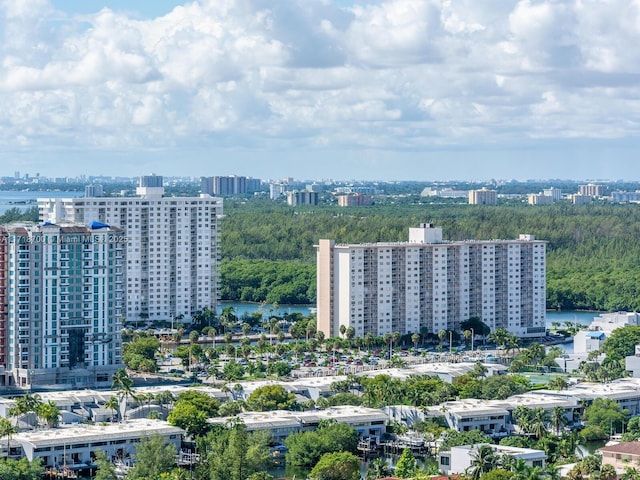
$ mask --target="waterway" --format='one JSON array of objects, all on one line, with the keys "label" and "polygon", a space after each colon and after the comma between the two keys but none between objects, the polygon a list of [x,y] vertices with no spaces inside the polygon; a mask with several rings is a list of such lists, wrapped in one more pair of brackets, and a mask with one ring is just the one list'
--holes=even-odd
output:
[{"label": "waterway", "polygon": [[315,305],[279,305],[274,308],[274,306],[270,304],[266,304],[243,302],[235,302],[223,301],[218,304],[217,313],[219,316],[223,309],[229,307],[233,307],[235,314],[239,319],[246,315],[249,316],[258,311],[262,311],[263,318],[266,318],[270,316],[282,316],[286,314],[299,313],[306,317],[310,316],[313,313],[315,313]]},{"label": "waterway", "polygon": [[[296,312],[300,313],[304,316],[309,316],[316,311],[315,305],[278,305],[277,308],[269,304],[265,304],[242,302],[234,302],[222,301],[218,306],[218,314],[222,313],[222,309],[229,306],[233,307],[236,315],[241,318],[244,315],[250,315],[257,311],[262,310],[263,316],[267,317],[271,315],[281,316],[285,314],[290,314]],[[553,328],[553,323],[556,322],[562,324],[567,321],[572,322],[576,322],[582,325],[589,325],[595,316],[599,315],[599,312],[571,311],[547,311],[546,318],[546,325],[548,329]]]},{"label": "waterway", "polygon": [[8,210],[14,208],[24,211],[31,207],[37,206],[37,198],[75,198],[83,196],[85,192],[77,191],[5,191],[0,190],[0,214],[4,214]]}]

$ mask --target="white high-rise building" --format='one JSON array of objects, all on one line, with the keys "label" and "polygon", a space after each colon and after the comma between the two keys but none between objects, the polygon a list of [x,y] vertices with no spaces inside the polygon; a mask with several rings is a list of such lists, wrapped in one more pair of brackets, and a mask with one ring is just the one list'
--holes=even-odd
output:
[{"label": "white high-rise building", "polygon": [[11,225],[0,230],[2,255],[4,259],[6,307],[4,312],[6,327],[4,334],[6,347],[4,362],[5,372],[3,378],[5,386],[22,388],[35,386],[110,387],[112,375],[122,366],[121,324],[124,293],[123,282],[123,268],[126,240],[122,230],[95,222],[89,226],[43,224],[39,226]]},{"label": "white high-rise building", "polygon": [[521,337],[544,336],[546,312],[546,242],[537,240],[531,235],[521,235],[518,240],[464,241],[442,241],[442,229],[424,223],[418,228],[410,229],[409,242],[336,245],[333,240],[320,240],[317,250],[317,302],[318,328],[328,337],[337,336],[341,325],[355,328],[356,337],[370,333],[377,336],[397,331],[403,334],[420,332],[424,327],[433,334],[442,330],[459,332],[461,322],[474,317],[479,318],[493,330],[502,327]]},{"label": "white high-rise building", "polygon": [[38,199],[41,220],[56,223],[64,221],[86,224],[94,220],[123,228],[127,238],[125,275],[126,295],[125,316],[127,321],[152,320],[168,320],[172,318],[190,318],[193,314],[206,308],[216,310],[218,293],[218,222],[222,214],[223,205],[222,199],[203,194],[198,197],[165,197],[160,177],[141,177],[140,187],[135,190],[139,197]]}]

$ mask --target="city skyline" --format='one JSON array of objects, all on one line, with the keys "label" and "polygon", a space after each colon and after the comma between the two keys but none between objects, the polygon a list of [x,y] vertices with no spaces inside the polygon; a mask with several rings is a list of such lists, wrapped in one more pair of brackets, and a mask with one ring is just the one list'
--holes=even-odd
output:
[{"label": "city skyline", "polygon": [[3,71],[0,77],[1,124],[0,151],[5,169],[36,172],[58,178],[81,171],[89,175],[138,175],[155,171],[167,175],[244,175],[259,178],[337,178],[405,180],[573,178],[640,180],[640,163],[636,162],[639,116],[638,53],[630,47],[640,39],[640,6],[624,0],[609,4],[521,0],[496,3],[396,0],[381,1],[309,0],[276,3],[238,0],[182,2],[175,0],[153,2],[41,0],[27,3],[7,0],[0,2],[0,23],[5,33],[0,49]]}]

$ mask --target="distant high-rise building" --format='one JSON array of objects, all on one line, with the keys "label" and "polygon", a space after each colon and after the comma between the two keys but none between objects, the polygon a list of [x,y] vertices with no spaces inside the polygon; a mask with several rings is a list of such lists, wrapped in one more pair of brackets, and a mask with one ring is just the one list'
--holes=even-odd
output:
[{"label": "distant high-rise building", "polygon": [[424,223],[418,228],[410,228],[408,242],[353,244],[337,244],[332,240],[320,240],[317,250],[317,309],[318,329],[328,337],[338,336],[340,326],[353,327],[357,336],[361,337],[368,333],[377,336],[398,331],[402,335],[421,332],[423,328],[432,333],[460,330],[462,321],[477,317],[492,329],[503,328],[521,337],[543,336],[545,332],[546,298],[546,242],[537,240],[532,235],[521,235],[518,240],[464,241],[442,241],[442,229]]},{"label": "distant high-rise building", "polygon": [[247,178],[246,183],[247,193],[253,193],[260,192],[262,188],[261,180],[260,179],[252,178]]},{"label": "distant high-rise building", "polygon": [[303,191],[294,191],[292,192],[287,192],[287,201],[288,205],[292,206],[307,205],[318,205],[319,199],[319,195],[317,192]]},{"label": "distant high-rise building", "polygon": [[338,204],[340,207],[359,206],[368,206],[372,205],[372,199],[371,195],[355,194],[349,195],[337,195]]},{"label": "distant high-rise building", "polygon": [[497,191],[493,190],[489,190],[485,188],[483,188],[479,190],[470,190],[468,194],[469,196],[469,204],[476,205],[497,205]]},{"label": "distant high-rise building", "polygon": [[612,192],[611,197],[612,201],[618,203],[636,203],[640,202],[640,191],[629,192],[619,191],[615,191],[617,192]]},{"label": "distant high-rise building", "polygon": [[106,387],[111,385],[111,377],[122,366],[121,322],[124,300],[124,261],[126,238],[121,229],[95,222],[89,226],[44,224],[39,226],[22,226],[10,225],[0,230],[0,263],[4,257],[2,281],[5,301],[2,311],[4,318],[3,334],[6,347],[1,359],[5,368],[4,386],[21,388],[50,386],[83,387]]},{"label": "distant high-rise building", "polygon": [[550,187],[543,190],[543,196],[547,196],[552,198],[554,202],[562,200],[562,190],[554,187]]},{"label": "distant high-rise building", "polygon": [[198,197],[163,197],[161,182],[141,179],[140,185],[137,189],[138,197],[51,198],[38,200],[41,220],[56,223],[63,221],[81,223],[97,221],[123,228],[127,237],[126,290],[125,316],[128,321],[153,320],[166,320],[179,317],[189,318],[206,307],[215,311],[218,297],[218,260],[219,252],[218,221],[222,214],[222,199],[203,194]]},{"label": "distant high-rise building", "polygon": [[271,200],[274,200],[278,199],[284,195],[286,191],[286,185],[279,183],[271,183],[269,186],[269,195]]},{"label": "distant high-rise building", "polygon": [[243,195],[248,192],[247,185],[247,177],[241,176],[214,176],[212,177],[201,177],[201,192],[211,195],[225,196],[238,195]]},{"label": "distant high-rise building", "polygon": [[570,194],[570,199],[574,205],[586,205],[592,203],[593,199],[593,197],[589,195],[575,194],[571,195]]},{"label": "distant high-rise building", "polygon": [[554,203],[554,200],[552,196],[541,194],[528,194],[528,204],[533,205],[550,205]]},{"label": "distant high-rise building", "polygon": [[87,197],[99,197],[103,196],[103,186],[98,184],[93,184],[89,185],[85,185],[85,191],[84,196]]},{"label": "distant high-rise building", "polygon": [[163,177],[155,174],[151,175],[144,175],[140,177],[139,184],[139,188],[163,188]]},{"label": "distant high-rise building", "polygon": [[579,194],[581,195],[593,197],[599,197],[604,195],[604,186],[600,185],[592,184],[591,183],[586,185],[579,185]]}]

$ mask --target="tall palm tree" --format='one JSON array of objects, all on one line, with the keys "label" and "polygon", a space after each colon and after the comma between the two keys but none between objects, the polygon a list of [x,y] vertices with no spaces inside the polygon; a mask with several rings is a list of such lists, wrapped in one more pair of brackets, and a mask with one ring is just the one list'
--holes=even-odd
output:
[{"label": "tall palm tree", "polygon": [[510,480],[528,480],[531,474],[531,467],[522,459],[511,461],[509,469],[512,475]]},{"label": "tall palm tree", "polygon": [[531,431],[538,440],[542,438],[547,432],[548,414],[542,407],[534,409],[530,427]]},{"label": "tall palm tree", "polygon": [[368,480],[375,480],[386,477],[390,475],[391,471],[385,459],[381,457],[375,459],[370,463],[366,478]]},{"label": "tall palm tree", "polygon": [[478,480],[483,474],[488,472],[497,468],[500,460],[491,446],[484,444],[486,445],[480,445],[474,454],[473,453],[470,467],[471,469],[470,480]]},{"label": "tall palm tree", "polygon": [[560,435],[560,430],[563,426],[567,424],[566,412],[562,406],[556,406],[551,412],[550,417],[551,415],[551,423],[553,424],[556,435]]},{"label": "tall palm tree", "polygon": [[472,334],[470,330],[464,330],[463,332],[463,336],[465,340],[465,344],[471,338]]},{"label": "tall palm tree", "polygon": [[414,346],[414,350],[417,350],[418,346],[418,344],[420,341],[421,336],[417,333],[413,333],[411,336],[411,340]]},{"label": "tall palm tree", "polygon": [[116,396],[112,396],[105,402],[104,407],[111,410],[112,410],[112,415],[111,420],[113,423],[116,416],[116,413],[119,408],[119,402],[117,397]]},{"label": "tall palm tree", "polygon": [[615,467],[609,464],[603,464],[600,471],[600,476],[601,480],[615,480],[617,477],[617,473]]},{"label": "tall palm tree", "polygon": [[[548,480],[560,480],[561,478],[560,473],[560,469],[557,465],[549,463],[545,465],[543,476]],[[615,474],[613,479],[605,479],[608,480],[615,480]],[[615,468],[614,471],[615,473]]]},{"label": "tall palm tree", "polygon": [[640,473],[636,468],[632,467],[625,467],[625,471],[624,472],[620,478],[620,480],[640,480]]},{"label": "tall palm tree", "polygon": [[11,437],[17,433],[17,427],[12,424],[11,421],[6,418],[0,417],[0,437],[7,436],[7,455],[6,459],[9,459],[10,445]]},{"label": "tall palm tree", "polygon": [[112,389],[117,390],[118,399],[120,404],[121,416],[123,420],[126,416],[127,400],[130,398],[134,398],[133,387],[133,380],[130,378],[125,369],[120,368],[112,377]]},{"label": "tall palm tree", "polygon": [[58,426],[60,414],[60,411],[58,407],[55,402],[51,400],[45,403],[41,403],[37,408],[36,415],[37,413],[38,418],[42,419],[48,428],[53,428]]}]

